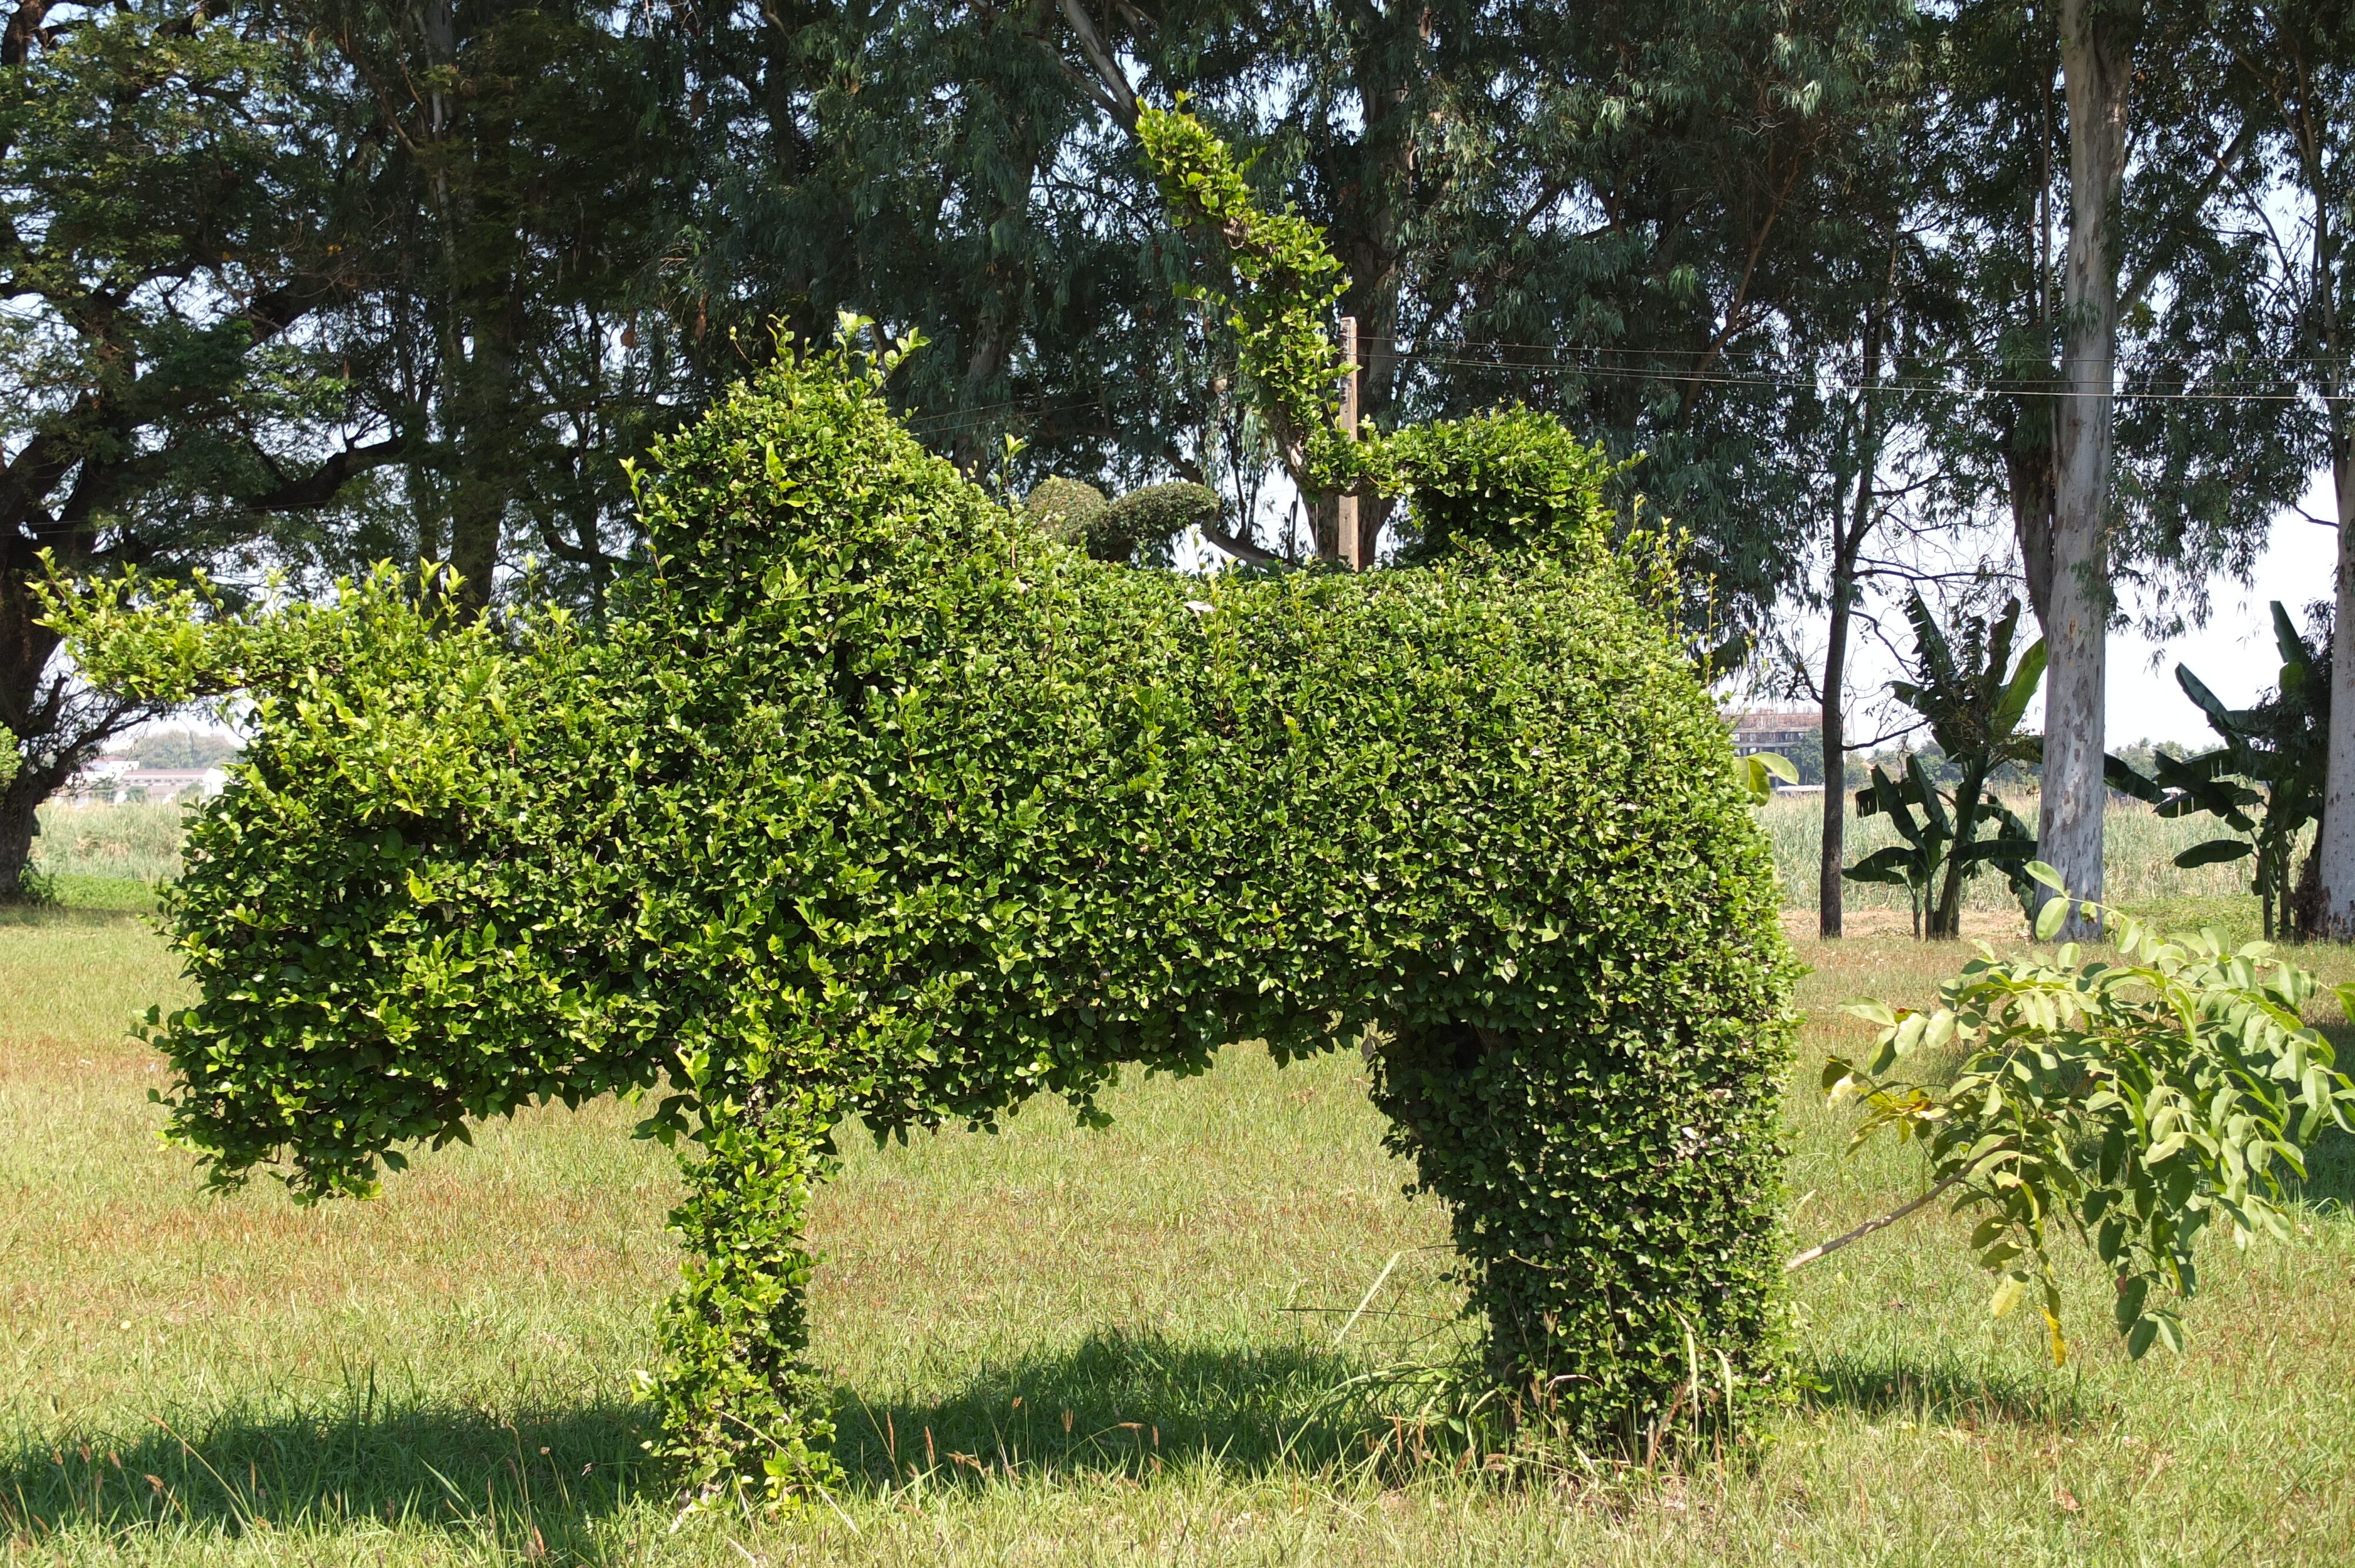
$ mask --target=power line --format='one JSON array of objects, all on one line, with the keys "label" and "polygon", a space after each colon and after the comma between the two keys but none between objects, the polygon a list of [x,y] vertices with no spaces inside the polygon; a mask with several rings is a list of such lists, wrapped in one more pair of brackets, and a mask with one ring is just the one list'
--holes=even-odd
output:
[{"label": "power line", "polygon": [[1588,377],[1608,377],[1702,386],[1741,386],[1856,394],[1870,391],[1913,397],[1938,397],[1972,401],[1990,396],[2046,398],[2109,397],[2123,400],[2301,403],[2324,396],[2306,391],[2246,391],[2193,388],[2189,382],[2154,387],[2122,386],[2109,389],[2079,389],[2050,384],[2007,382],[1972,384],[1898,377],[1871,386],[1825,376],[1782,376],[1575,365],[1557,362],[1520,362],[1451,356],[1431,352],[1409,352],[1398,356],[1423,364],[1515,373],[1554,373]]}]

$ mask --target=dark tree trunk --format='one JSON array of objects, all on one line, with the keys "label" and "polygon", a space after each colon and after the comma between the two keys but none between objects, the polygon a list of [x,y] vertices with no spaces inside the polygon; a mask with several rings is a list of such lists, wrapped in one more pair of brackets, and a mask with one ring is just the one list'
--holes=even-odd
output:
[{"label": "dark tree trunk", "polygon": [[26,877],[31,864],[35,839],[38,832],[37,810],[52,790],[43,782],[43,774],[25,768],[0,792],[0,903],[21,902],[28,896]]},{"label": "dark tree trunk", "polygon": [[454,411],[463,424],[458,435],[462,461],[453,497],[449,563],[461,577],[460,599],[469,613],[479,614],[488,606],[496,587],[496,575],[516,470],[515,349],[521,305],[510,281],[472,312],[471,350],[454,369],[464,392]]},{"label": "dark tree trunk", "polygon": [[1825,784],[1819,870],[1819,937],[1836,939],[1843,935],[1846,797],[1844,716],[1841,705],[1850,615],[1849,598],[1854,580],[1834,568],[1830,620],[1822,682],[1821,739]]},{"label": "dark tree trunk", "polygon": [[1841,705],[1859,556],[1875,524],[1878,461],[1881,437],[1878,395],[1889,302],[1894,284],[1898,253],[1893,245],[1881,297],[1867,313],[1864,329],[1856,481],[1851,514],[1844,518],[1836,505],[1833,512],[1829,623],[1821,688],[1821,734],[1825,788],[1819,872],[1819,937],[1836,939],[1843,935],[1846,797],[1844,715]]}]

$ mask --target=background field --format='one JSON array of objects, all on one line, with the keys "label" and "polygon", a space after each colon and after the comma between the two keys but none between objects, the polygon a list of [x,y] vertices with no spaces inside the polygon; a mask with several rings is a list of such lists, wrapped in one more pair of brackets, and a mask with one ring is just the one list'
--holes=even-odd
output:
[{"label": "background field", "polygon": [[155,885],[179,872],[184,807],[177,802],[163,801],[79,806],[52,801],[38,811],[39,833],[34,843],[34,865],[68,905],[147,908]]},{"label": "background field", "polygon": [[[2105,815],[2105,895],[2127,903],[2247,895],[2251,877],[2249,862],[2218,863],[2185,870],[2171,864],[2175,855],[2195,844],[2229,834],[2212,817],[2159,819],[2146,805],[2114,803]],[[1787,907],[1817,908],[1817,872],[1822,839],[1821,796],[1783,795],[1760,809],[1759,818],[1774,846]],[[1900,841],[1887,816],[1850,817],[1846,832],[1847,863],[1852,864],[1875,850]],[[2018,907],[2002,875],[1987,871],[1968,885],[1965,906],[1983,912],[2016,912]],[[1908,910],[1907,894],[1901,886],[1851,883],[1843,907],[1860,910]],[[2038,799],[2030,794],[2014,796],[2005,802],[2033,829],[2037,819]]]},{"label": "background field", "polygon": [[[2104,1331],[2103,1282],[2081,1266],[2068,1284],[2079,1355],[2055,1371],[2017,1319],[1996,1323],[1944,1220],[1875,1238],[1799,1277],[1793,1305],[1809,1394],[1744,1458],[1681,1474],[1576,1467],[1510,1487],[1395,1458],[1395,1429],[1346,1382],[1386,1363],[1443,1354],[1455,1300],[1437,1207],[1403,1199],[1352,1055],[1280,1072],[1242,1046],[1199,1082],[1131,1082],[1111,1100],[1119,1124],[1092,1135],[1041,1103],[998,1138],[952,1132],[879,1152],[859,1141],[818,1208],[815,1357],[838,1385],[851,1486],[830,1507],[794,1522],[675,1519],[658,1490],[640,1486],[632,1373],[654,1357],[649,1316],[677,1267],[662,1223],[675,1183],[666,1155],[627,1139],[624,1107],[533,1113],[421,1163],[376,1202],[298,1211],[272,1191],[203,1199],[187,1160],[155,1144],[157,1062],[123,1031],[133,1012],[178,994],[161,946],[138,916],[68,908],[0,922],[0,1563],[2344,1563],[2355,1529],[2355,1170],[2336,1144],[2318,1168],[2294,1242],[2212,1258],[2189,1355],[2130,1367]],[[1889,1150],[1842,1160],[1847,1120],[1795,1088],[1794,1233],[1830,1234],[1909,1194],[1916,1168]],[[1833,1042],[1858,1038],[1831,1005],[1858,991],[1918,1000],[1956,955],[1891,937],[1803,947],[1808,1023],[1796,1086]],[[1338,1350],[1337,1330],[1394,1255],[1398,1266]]]}]

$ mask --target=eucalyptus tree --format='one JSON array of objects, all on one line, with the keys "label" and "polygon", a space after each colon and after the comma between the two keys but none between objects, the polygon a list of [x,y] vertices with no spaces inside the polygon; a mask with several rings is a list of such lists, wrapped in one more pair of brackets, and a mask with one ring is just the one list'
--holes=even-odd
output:
[{"label": "eucalyptus tree", "polygon": [[[2222,10],[2220,48],[2229,59],[2231,104],[2266,153],[2259,175],[2241,181],[2241,222],[2265,241],[2274,345],[2289,370],[2280,404],[2279,423],[2307,467],[2329,474],[2339,535],[2336,626],[2355,625],[2355,410],[2350,356],[2355,354],[2355,255],[2350,255],[2350,228],[2355,225],[2355,21],[2344,5],[2319,0],[2242,0]],[[2328,718],[2328,760],[2318,847],[2319,931],[2342,939],[2355,938],[2355,661],[2334,661]]]},{"label": "eucalyptus tree", "polygon": [[322,536],[382,519],[380,470],[410,451],[410,440],[329,347],[325,319],[352,302],[373,155],[325,110],[334,88],[309,40],[257,7],[144,0],[102,6],[20,0],[0,35],[0,270],[9,308],[0,315],[0,369],[7,397],[0,459],[0,713],[16,753],[0,794],[0,898],[21,895],[39,804],[108,739],[157,711],[150,705],[89,691],[76,682],[32,590],[53,567],[71,579],[131,566],[166,575],[210,566],[235,578],[312,549]]},{"label": "eucalyptus tree", "polygon": [[1960,0],[1935,16],[1934,114],[1945,155],[1927,167],[1961,283],[1952,386],[1959,416],[1938,427],[1949,502],[1965,511],[2009,513],[2031,602],[2050,648],[2040,850],[2073,889],[2100,887],[2106,632],[2120,614],[2119,580],[2142,588],[2163,630],[2205,613],[2205,585],[2219,571],[2246,575],[2276,509],[2298,492],[2299,465],[2261,379],[2265,355],[2254,346],[2264,258],[2222,215],[2257,143],[2226,110],[2218,23],[2204,7],[2170,0]]},{"label": "eucalyptus tree", "polygon": [[1553,355],[1496,350],[1490,367],[1456,367],[1435,395],[1460,403],[1512,392],[1547,400],[1615,451],[1646,454],[1632,479],[1695,540],[1694,559],[1738,629],[1786,586],[1807,545],[1802,500],[1814,473],[1807,445],[1826,411],[1817,397],[1821,343],[1856,322],[1886,265],[1891,231],[1874,188],[1890,175],[1885,149],[1915,79],[1906,6],[1870,0],[1818,0],[1782,8],[1635,5],[1595,15],[1548,7],[1529,14],[1522,48],[1492,114],[1497,173],[1464,201],[1466,260],[1443,322],[1468,339],[1561,344]]}]

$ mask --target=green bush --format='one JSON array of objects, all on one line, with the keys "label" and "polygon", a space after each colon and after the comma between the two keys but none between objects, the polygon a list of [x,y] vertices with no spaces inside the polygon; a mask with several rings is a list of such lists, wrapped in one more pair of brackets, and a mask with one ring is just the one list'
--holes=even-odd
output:
[{"label": "green bush", "polygon": [[1597,450],[1581,443],[1553,418],[1518,408],[1403,429],[1381,443],[1384,451],[1374,461],[1391,465],[1387,487],[1411,495],[1410,543],[1401,558],[1411,565],[1442,559],[1473,546],[1561,551],[1576,547],[1591,526],[1600,503],[1600,486],[1613,469]]},{"label": "green bush", "polygon": [[663,1090],[642,1131],[684,1142],[687,1195],[674,1218],[696,1258],[662,1319],[663,1452],[698,1495],[759,1478],[781,1499],[828,1480],[830,1423],[805,1351],[804,1215],[849,1117],[885,1138],[954,1121],[985,1128],[1041,1091],[1100,1122],[1097,1097],[1124,1064],[1194,1075],[1228,1042],[1263,1040],[1279,1061],[1364,1043],[1397,1147],[1450,1208],[1489,1372],[1519,1412],[1581,1443],[1635,1442],[1703,1398],[1775,1396],[1779,1106],[1790,979],[1772,867],[1714,709],[1657,612],[1657,568],[1613,555],[1595,456],[1526,412],[1351,446],[1321,422],[1330,352],[1315,320],[1338,270],[1306,225],[1257,212],[1224,150],[1184,116],[1139,116],[1156,174],[1260,297],[1228,302],[1297,471],[1309,441],[1417,507],[1429,565],[1412,570],[1182,577],[1101,561],[1090,528],[1122,507],[1165,534],[1216,498],[1167,486],[1114,503],[1065,484],[1018,514],[920,449],[878,396],[895,357],[793,353],[659,449],[638,490],[651,557],[593,642],[555,611],[507,630],[444,624],[432,589],[380,573],[334,605],[229,619],[197,591],[141,604],[135,585],[96,588],[61,615],[91,677],[174,700],[237,688],[254,697],[247,762],[193,831],[172,914],[200,1001],[157,1024],[180,1075],[170,1125],[225,1183],[272,1164],[302,1198],[370,1191],[412,1140],[465,1138],[468,1122],[535,1100]]},{"label": "green bush", "polygon": [[171,913],[200,1001],[159,1023],[176,1071],[171,1126],[225,1183],[273,1161],[299,1197],[368,1192],[405,1146],[532,1101],[665,1087],[645,1131],[684,1135],[690,1192],[676,1219],[698,1258],[664,1317],[666,1449],[698,1488],[764,1471],[780,1495],[829,1477],[824,1405],[804,1364],[802,1217],[847,1117],[886,1135],[956,1121],[986,1127],[1039,1091],[1067,1097],[1086,1118],[1122,1063],[1192,1075],[1229,1041],[1261,1039],[1283,1061],[1376,1035],[1377,1091],[1426,1188],[1449,1203],[1494,1373],[1584,1441],[1631,1436],[1676,1400],[1695,1342],[1754,1393],[1775,1385],[1777,1086],[1789,973],[1768,853],[1733,779],[1723,725],[1592,518],[1574,550],[1474,556],[1415,571],[1184,578],[1100,564],[1032,529],[911,440],[875,393],[880,370],[832,355],[784,361],[665,446],[641,493],[654,562],[597,642],[551,615],[514,633],[441,625],[389,574],[349,588],[340,605],[198,625],[186,599],[142,610],[103,597],[76,615],[79,656],[100,677],[177,698],[236,684],[255,699],[245,764],[195,825]]}]

